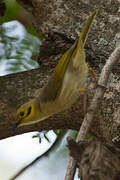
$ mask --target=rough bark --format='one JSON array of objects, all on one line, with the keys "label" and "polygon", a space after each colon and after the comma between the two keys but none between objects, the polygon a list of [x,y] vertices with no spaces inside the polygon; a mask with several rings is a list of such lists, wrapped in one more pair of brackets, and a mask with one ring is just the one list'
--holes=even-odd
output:
[{"label": "rough bark", "polygon": [[80,179],[91,180],[119,180],[120,178],[120,168],[119,170],[120,164],[120,151],[119,151],[114,147],[107,144],[104,144],[98,141],[99,140],[92,139],[88,141],[81,141],[80,143],[76,143],[76,142],[69,138],[68,141],[68,145],[70,152],[71,155],[75,158],[77,162],[77,166],[79,169],[79,177]]},{"label": "rough bark", "polygon": [[[115,0],[109,1],[97,1],[99,0],[94,1],[90,0],[86,1],[67,1],[63,0],[59,1],[55,0],[50,1],[30,0],[26,1],[20,0],[19,3],[28,11],[32,13],[33,17],[33,23],[39,33],[42,33],[43,37],[43,44],[41,47],[40,56],[40,60],[42,64],[39,69],[27,72],[10,75],[4,77],[0,77],[0,139],[5,138],[11,136],[12,132],[12,128],[16,121],[15,116],[17,107],[33,97],[36,90],[40,88],[45,82],[45,81],[56,64],[58,59],[65,50],[69,48],[78,34],[83,24],[82,24],[88,16],[93,10],[98,9],[99,13],[95,21],[94,26],[91,31],[86,47],[86,51],[88,55],[87,59],[94,69],[99,75],[100,69],[100,65],[103,65],[114,48],[115,39],[119,38],[119,31],[120,27],[119,20],[119,8],[120,2]],[[112,139],[116,137],[120,132],[119,127],[119,123],[115,122],[120,120],[119,116],[120,108],[120,86],[120,81],[116,81],[115,83],[111,83],[111,88],[106,90],[105,95],[101,104],[99,110],[94,118],[93,127],[92,125],[91,133],[104,142],[112,143]],[[30,131],[55,129],[66,128],[78,130],[80,126],[83,119],[84,115],[82,111],[82,103],[81,99],[68,110],[53,116],[45,121],[29,126],[19,128],[16,132],[15,135]],[[113,72],[118,72],[115,74],[119,75],[119,63]],[[91,99],[92,95],[89,91],[88,105]]]}]

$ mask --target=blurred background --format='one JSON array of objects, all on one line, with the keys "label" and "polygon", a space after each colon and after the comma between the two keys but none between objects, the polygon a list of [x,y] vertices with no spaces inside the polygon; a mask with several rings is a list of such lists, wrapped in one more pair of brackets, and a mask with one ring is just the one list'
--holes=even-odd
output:
[{"label": "blurred background", "polygon": [[[28,165],[38,157],[45,153],[51,146],[50,152],[49,152],[40,158],[30,167],[29,167],[15,179],[22,180],[50,180],[63,180],[64,178],[68,162],[69,153],[67,147],[66,137],[69,135],[76,137],[76,131],[52,131],[52,130],[48,132],[37,132],[27,133],[17,136],[5,139],[0,141],[0,179],[5,180],[13,180],[14,175],[18,173],[20,170]],[[27,70],[38,68],[39,66],[35,58],[40,50],[40,45],[42,42],[42,37],[36,32],[31,23],[31,16],[23,9],[17,4],[15,0],[5,0],[0,2],[0,5],[3,12],[1,11],[2,16],[0,18],[0,76],[4,76],[11,73],[16,73],[22,71],[29,71]],[[77,172],[76,174],[75,180],[77,180]]]}]

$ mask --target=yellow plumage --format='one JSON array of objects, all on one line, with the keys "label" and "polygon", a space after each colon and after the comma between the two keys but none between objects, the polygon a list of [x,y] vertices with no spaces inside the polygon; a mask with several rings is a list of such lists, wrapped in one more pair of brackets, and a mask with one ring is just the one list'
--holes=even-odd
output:
[{"label": "yellow plumage", "polygon": [[70,49],[66,52],[65,53],[59,61],[52,75],[46,84],[41,90],[40,88],[40,92],[39,96],[23,105],[18,109],[17,114],[17,122],[16,126],[20,126],[35,123],[39,121],[43,120],[52,115],[68,108],[78,99],[81,93],[85,90],[87,77],[88,73],[88,68],[87,64],[85,60],[85,55],[84,46],[90,29],[93,21],[97,13],[97,11],[95,11],[88,19],[80,34],[79,38],[75,42]]}]

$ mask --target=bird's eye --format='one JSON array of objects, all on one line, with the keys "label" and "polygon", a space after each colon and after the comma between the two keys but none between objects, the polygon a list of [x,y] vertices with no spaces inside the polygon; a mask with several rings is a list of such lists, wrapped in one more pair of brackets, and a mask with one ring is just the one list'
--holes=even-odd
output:
[{"label": "bird's eye", "polygon": [[28,109],[27,116],[30,115],[32,107],[30,106]]},{"label": "bird's eye", "polygon": [[20,112],[20,116],[24,116],[24,112]]}]

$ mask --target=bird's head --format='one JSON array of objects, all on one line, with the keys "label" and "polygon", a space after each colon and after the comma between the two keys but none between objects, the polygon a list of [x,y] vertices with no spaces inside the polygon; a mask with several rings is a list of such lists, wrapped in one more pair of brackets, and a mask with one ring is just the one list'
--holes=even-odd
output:
[{"label": "bird's head", "polygon": [[32,101],[31,101],[22,105],[21,106],[17,111],[17,120],[16,127],[18,127],[31,124],[38,122],[44,115],[41,110],[40,108],[40,104],[34,101],[34,100]]}]

